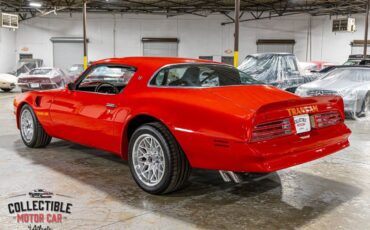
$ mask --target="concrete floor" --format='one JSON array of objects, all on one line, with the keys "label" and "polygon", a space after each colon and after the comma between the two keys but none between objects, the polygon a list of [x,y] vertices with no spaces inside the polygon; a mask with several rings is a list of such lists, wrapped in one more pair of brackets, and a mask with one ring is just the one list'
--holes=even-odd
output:
[{"label": "concrete floor", "polygon": [[15,126],[15,119],[12,113],[12,100],[15,93],[8,94],[0,92],[0,229],[27,229],[25,224],[17,224],[15,219],[8,213],[7,204],[15,200],[26,199],[9,197],[24,194],[36,188],[43,188],[58,194],[68,195],[63,199],[73,204],[72,213],[60,224],[48,225],[54,229],[240,229],[370,229],[370,121],[347,121],[348,125],[353,131],[350,148],[320,160],[298,166],[272,174],[265,178],[240,185],[224,183],[216,172],[195,170],[192,174],[189,187],[176,193],[164,196],[154,196],[141,191],[132,180],[127,163],[108,153],[60,140],[54,140],[46,149],[30,149],[25,147]]}]

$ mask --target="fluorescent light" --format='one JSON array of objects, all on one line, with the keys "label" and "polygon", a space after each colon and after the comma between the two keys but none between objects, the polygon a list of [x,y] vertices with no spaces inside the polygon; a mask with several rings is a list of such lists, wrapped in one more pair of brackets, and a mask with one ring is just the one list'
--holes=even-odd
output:
[{"label": "fluorescent light", "polygon": [[41,7],[42,5],[42,3],[38,2],[31,2],[28,4],[32,7]]}]

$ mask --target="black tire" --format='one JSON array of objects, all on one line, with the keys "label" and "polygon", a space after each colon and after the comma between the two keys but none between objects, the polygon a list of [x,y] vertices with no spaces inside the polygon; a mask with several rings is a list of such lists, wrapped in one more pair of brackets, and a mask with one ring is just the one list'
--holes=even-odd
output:
[{"label": "black tire", "polygon": [[[33,109],[27,104],[22,107],[20,114],[19,119],[20,132],[23,143],[28,147],[33,148],[42,148],[48,145],[51,141],[52,137],[47,134],[39,122],[33,111]],[[27,111],[31,114],[32,118],[33,126],[33,134],[29,141],[26,137],[25,137],[23,132],[22,131],[22,123],[21,118],[23,114],[26,110]]]},{"label": "black tire", "polygon": [[354,120],[356,120],[357,117],[355,112],[353,111],[348,111],[345,115],[347,119]]},{"label": "black tire", "polygon": [[[133,134],[130,140],[128,157],[129,161],[130,170],[133,177],[138,186],[148,193],[155,194],[164,194],[172,192],[180,189],[185,186],[191,171],[190,165],[184,153],[179,145],[173,136],[166,127],[162,124],[158,122],[153,122],[140,126]],[[134,168],[133,155],[135,141],[141,136],[147,134],[148,134],[155,138],[159,143],[163,150],[165,165],[163,176],[159,182],[159,183],[153,186],[149,186],[144,183],[137,174]]]},{"label": "black tire", "polygon": [[364,98],[363,105],[362,103],[361,111],[359,115],[362,117],[364,117],[369,116],[370,104],[369,105],[370,101],[370,91],[369,94],[368,92]]},{"label": "black tire", "polygon": [[10,92],[12,89],[5,88],[1,88],[2,91],[6,92]]}]

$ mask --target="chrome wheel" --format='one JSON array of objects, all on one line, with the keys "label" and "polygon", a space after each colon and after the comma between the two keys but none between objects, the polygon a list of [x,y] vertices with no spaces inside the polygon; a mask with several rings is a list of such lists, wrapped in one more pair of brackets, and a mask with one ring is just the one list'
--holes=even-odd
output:
[{"label": "chrome wheel", "polygon": [[162,179],[164,175],[165,169],[165,159],[162,147],[157,139],[153,136],[149,134],[142,134],[135,140],[133,148],[132,157],[132,161],[134,168],[135,173],[142,183],[148,186],[154,186],[158,184]]},{"label": "chrome wheel", "polygon": [[21,128],[21,133],[25,141],[29,143],[30,142],[32,141],[34,133],[34,123],[32,115],[30,111],[26,109],[22,111],[20,124]]}]

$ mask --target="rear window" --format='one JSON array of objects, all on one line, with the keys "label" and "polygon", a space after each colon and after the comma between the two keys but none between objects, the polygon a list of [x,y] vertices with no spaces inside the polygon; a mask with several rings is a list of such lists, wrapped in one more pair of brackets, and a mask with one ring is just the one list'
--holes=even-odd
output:
[{"label": "rear window", "polygon": [[255,80],[247,74],[240,71],[230,66],[225,65],[209,64],[181,64],[179,65],[175,65],[161,69],[150,82],[150,85],[159,86],[182,87],[216,87],[225,86],[240,85],[263,84]]},{"label": "rear window", "polygon": [[31,70],[29,74],[32,75],[47,75],[53,70],[51,69],[34,69],[32,70]]}]

